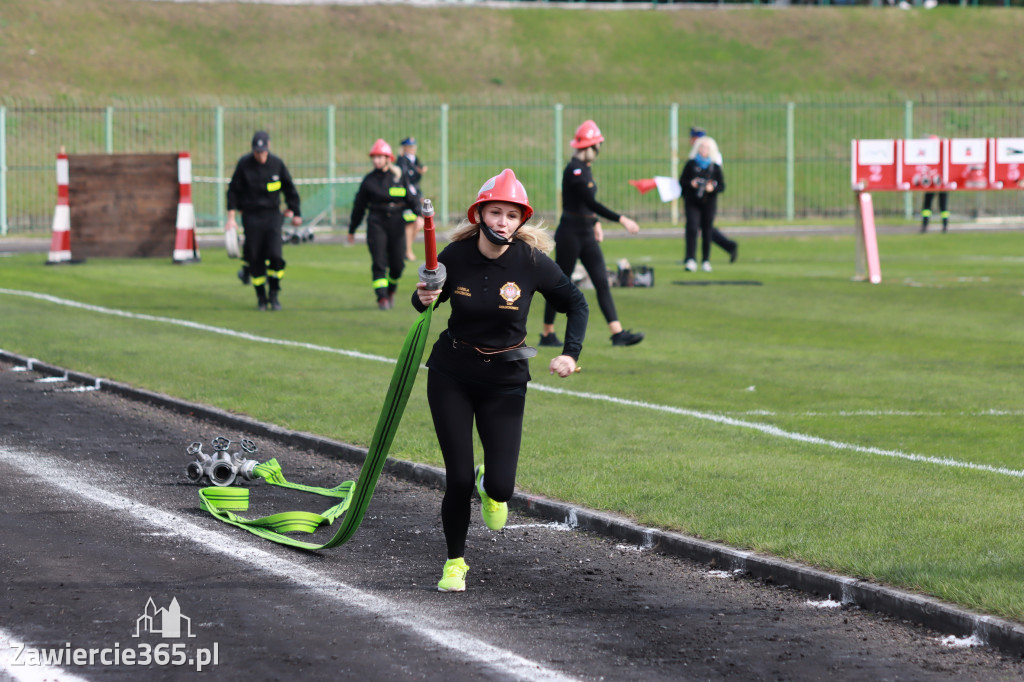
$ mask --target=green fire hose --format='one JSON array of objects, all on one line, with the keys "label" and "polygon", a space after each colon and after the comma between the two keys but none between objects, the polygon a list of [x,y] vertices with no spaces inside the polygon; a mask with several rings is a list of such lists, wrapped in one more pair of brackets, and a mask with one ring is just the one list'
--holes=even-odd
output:
[{"label": "green fire hose", "polygon": [[[232,512],[248,510],[249,489],[240,487],[208,487],[200,489],[201,508],[211,513],[215,518],[277,543],[308,550],[317,550],[335,547],[348,541],[358,529],[371,499],[416,378],[429,330],[434,305],[429,305],[419,316],[405,338],[371,442],[357,480],[344,482],[330,489],[293,483],[286,480],[275,458],[256,466],[252,472],[270,484],[339,499],[338,503],[319,514],[301,511],[286,512],[255,519],[246,519]],[[314,533],[321,525],[329,525],[344,515],[342,522],[332,538],[322,545],[296,539],[282,534],[288,532]]]}]

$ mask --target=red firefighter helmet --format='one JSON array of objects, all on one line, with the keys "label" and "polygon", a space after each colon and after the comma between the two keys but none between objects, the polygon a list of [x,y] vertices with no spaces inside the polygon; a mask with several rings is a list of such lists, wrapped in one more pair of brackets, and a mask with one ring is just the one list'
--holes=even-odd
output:
[{"label": "red firefighter helmet", "polygon": [[469,221],[473,224],[477,224],[476,211],[482,204],[494,201],[501,201],[519,205],[523,210],[523,216],[522,223],[527,222],[533,214],[533,210],[529,203],[525,188],[511,169],[505,169],[498,175],[488,179],[479,190],[477,199],[469,208],[467,212]]},{"label": "red firefighter helmet", "polygon": [[395,161],[395,157],[389,144],[383,139],[378,138],[375,142],[369,153],[369,156],[381,155],[388,156],[393,163]]},{"label": "red firefighter helmet", "polygon": [[573,148],[580,149],[590,147],[604,141],[604,138],[596,123],[592,120],[585,120],[577,129],[574,138],[570,144]]}]

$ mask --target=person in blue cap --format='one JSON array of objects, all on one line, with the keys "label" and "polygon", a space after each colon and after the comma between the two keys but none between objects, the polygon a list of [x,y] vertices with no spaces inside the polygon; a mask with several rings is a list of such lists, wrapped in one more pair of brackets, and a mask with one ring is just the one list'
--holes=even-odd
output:
[{"label": "person in blue cap", "polygon": [[[395,163],[408,178],[411,184],[419,193],[422,176],[427,170],[427,166],[422,166],[417,156],[417,142],[415,138],[410,136],[401,141],[402,152]],[[423,217],[416,217],[415,221],[406,222],[406,242],[407,250],[405,256],[406,260],[415,260],[415,255],[412,249],[416,236],[423,228]]]}]

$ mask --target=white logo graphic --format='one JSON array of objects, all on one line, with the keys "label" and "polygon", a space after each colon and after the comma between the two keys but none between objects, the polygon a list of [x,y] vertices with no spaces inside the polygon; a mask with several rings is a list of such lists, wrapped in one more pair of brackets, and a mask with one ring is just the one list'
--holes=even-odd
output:
[{"label": "white logo graphic", "polygon": [[191,619],[181,614],[181,610],[176,598],[173,598],[168,608],[157,609],[151,596],[146,603],[143,615],[138,618],[136,624],[136,631],[133,637],[139,638],[142,633],[160,634],[164,638],[182,638],[182,623],[184,620],[186,636],[190,638],[196,637],[191,630]]}]

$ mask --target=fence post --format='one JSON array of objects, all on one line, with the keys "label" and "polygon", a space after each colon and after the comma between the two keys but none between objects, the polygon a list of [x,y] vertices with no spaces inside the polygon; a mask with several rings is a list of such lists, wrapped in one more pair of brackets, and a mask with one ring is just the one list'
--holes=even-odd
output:
[{"label": "fence post", "polygon": [[[673,103],[670,108],[669,126],[670,148],[670,176],[674,178],[679,178],[679,107],[678,103]],[[672,200],[670,208],[671,224],[674,225],[678,224],[679,212],[679,198]]]},{"label": "fence post", "polygon": [[441,211],[440,216],[444,223],[442,224],[449,224],[450,219],[449,208],[449,155],[448,122],[449,104],[443,103],[440,110],[440,129],[441,151]]},{"label": "fence post", "polygon": [[0,106],[0,236],[6,236],[8,231],[7,214],[7,174],[6,151],[6,107]]},{"label": "fence post", "polygon": [[[904,119],[905,139],[911,139],[913,136],[913,101],[909,100],[905,101]],[[913,199],[914,193],[908,191],[904,193],[904,210],[906,219],[912,219],[913,215]]]},{"label": "fence post", "polygon": [[794,220],[795,216],[795,108],[795,102],[788,102],[786,120],[786,218],[790,221]]},{"label": "fence post", "polygon": [[554,188],[554,193],[553,220],[557,221],[560,215],[561,195],[561,184],[562,158],[561,153],[563,141],[562,140],[563,114],[564,106],[559,103],[554,105],[554,152],[553,156],[554,166],[553,172]]},{"label": "fence post", "polygon": [[223,179],[225,170],[224,145],[224,106],[217,106],[215,110],[215,125],[216,181],[217,192],[216,203],[218,224],[223,226],[226,216],[226,192]]},{"label": "fence post", "polygon": [[104,128],[105,150],[106,154],[113,154],[113,107],[108,105],[105,109],[104,118]]},{"label": "fence post", "polygon": [[330,208],[329,211],[329,221],[332,228],[336,225],[335,200],[335,195],[336,185],[334,182],[336,175],[336,162],[335,155],[336,133],[335,123],[336,115],[336,109],[335,105],[327,105],[326,114],[327,176],[328,180]]}]

